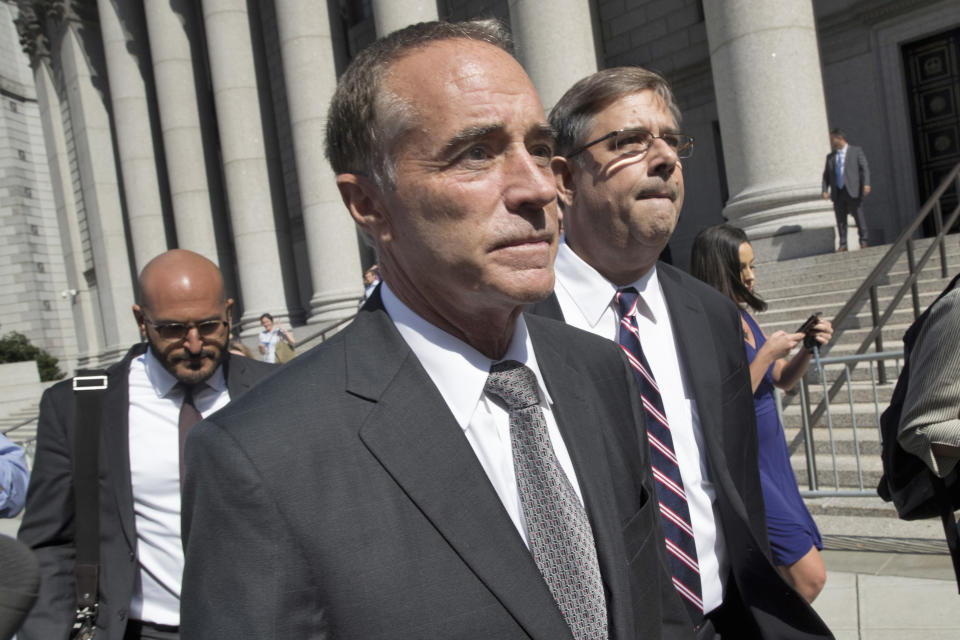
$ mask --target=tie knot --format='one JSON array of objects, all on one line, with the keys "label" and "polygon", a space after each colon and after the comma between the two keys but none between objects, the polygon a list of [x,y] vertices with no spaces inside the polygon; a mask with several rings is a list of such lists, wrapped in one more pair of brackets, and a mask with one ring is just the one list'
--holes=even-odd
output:
[{"label": "tie knot", "polygon": [[493,365],[484,387],[485,391],[500,398],[511,411],[521,409],[538,404],[539,400],[536,377],[532,370],[517,361],[508,360]]},{"label": "tie knot", "polygon": [[639,295],[637,291],[634,287],[625,287],[618,290],[615,297],[618,305],[619,311],[621,317],[628,317],[636,315],[636,306]]},{"label": "tie knot", "polygon": [[186,383],[182,382],[178,382],[176,386],[182,390],[185,403],[193,404],[194,396],[196,389],[195,390],[196,385]]}]

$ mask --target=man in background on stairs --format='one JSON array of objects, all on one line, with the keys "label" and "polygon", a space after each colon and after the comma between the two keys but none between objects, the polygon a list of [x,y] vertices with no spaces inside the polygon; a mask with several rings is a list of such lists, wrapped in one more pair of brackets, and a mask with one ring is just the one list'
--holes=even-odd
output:
[{"label": "man in background on stairs", "polygon": [[679,112],[669,86],[662,77],[637,66],[605,69],[576,83],[555,105],[549,119],[558,136],[552,164],[565,226],[555,265],[555,293],[531,309],[618,343],[632,365],[647,414],[646,423],[672,577],[699,638],[829,638],[830,632],[809,605],[785,583],[771,561],[757,459],[758,440],[749,371],[738,310],[727,297],[685,273],[657,260],[677,224],[684,196],[681,160],[692,156],[693,138],[682,133]]},{"label": "man in background on stairs", "polygon": [[868,232],[862,203],[864,197],[871,192],[869,168],[865,155],[860,147],[848,144],[843,131],[839,127],[830,131],[830,141],[833,151],[827,155],[822,181],[822,197],[832,199],[838,229],[839,241],[838,252],[847,251],[847,215],[853,215],[857,225],[860,247],[864,248],[868,246]]},{"label": "man in background on stairs", "polygon": [[[226,297],[221,274],[215,263],[191,251],[171,250],[151,260],[139,276],[139,300],[132,312],[145,341],[132,347],[121,362],[107,369],[107,388],[104,393],[99,431],[99,572],[97,640],[178,639],[180,586],[184,561],[180,533],[182,447],[186,433],[197,421],[229,403],[274,369],[272,365],[228,355],[233,300]],[[75,579],[76,521],[93,514],[75,512],[73,470],[78,463],[74,442],[78,419],[71,379],[49,388],[41,399],[35,463],[18,538],[36,551],[42,575],[39,599],[19,632],[19,640],[68,640],[76,607]]]}]

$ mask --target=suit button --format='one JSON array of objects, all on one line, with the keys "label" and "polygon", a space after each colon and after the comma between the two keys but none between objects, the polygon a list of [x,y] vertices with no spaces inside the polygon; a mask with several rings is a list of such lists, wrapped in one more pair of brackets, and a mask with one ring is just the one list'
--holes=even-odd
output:
[{"label": "suit button", "polygon": [[129,557],[130,561],[134,561],[136,557],[136,555],[133,551],[129,552]]},{"label": "suit button", "polygon": [[118,612],[118,617],[121,621],[125,621],[127,617],[127,610],[125,609],[120,609]]}]

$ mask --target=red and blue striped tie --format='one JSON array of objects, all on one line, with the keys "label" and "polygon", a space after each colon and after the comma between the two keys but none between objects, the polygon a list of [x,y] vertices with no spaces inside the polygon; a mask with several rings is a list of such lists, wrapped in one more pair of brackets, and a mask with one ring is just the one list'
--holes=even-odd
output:
[{"label": "red and blue striped tie", "polygon": [[636,315],[638,292],[633,286],[619,289],[615,297],[618,304],[620,317],[619,332],[620,345],[628,359],[638,381],[643,404],[647,417],[646,423],[654,477],[657,482],[660,509],[674,585],[686,604],[695,622],[699,622],[703,617],[702,591],[695,543],[688,504],[669,426],[660,392],[641,346]]}]

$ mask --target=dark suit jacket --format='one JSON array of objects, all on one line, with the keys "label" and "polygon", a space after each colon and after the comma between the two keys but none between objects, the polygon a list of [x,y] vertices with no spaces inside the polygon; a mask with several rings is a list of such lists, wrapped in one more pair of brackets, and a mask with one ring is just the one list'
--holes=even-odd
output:
[{"label": "dark suit jacket", "polygon": [[[707,467],[716,489],[721,528],[735,585],[763,638],[790,639],[833,638],[828,629],[809,605],[783,581],[770,560],[769,542],[757,460],[757,435],[753,397],[740,320],[736,307],[724,296],[708,285],[669,265],[657,263],[658,277],[670,312],[672,329],[679,346],[679,358],[692,389],[705,441]],[[530,310],[557,319],[563,319],[559,301],[552,295]],[[756,637],[756,631],[744,630],[738,639]]]},{"label": "dark suit jacket", "polygon": [[[533,560],[446,403],[388,317],[376,292],[350,326],[193,430],[186,444],[188,469],[184,492],[185,575],[183,584],[181,633],[183,640],[329,638],[340,640],[413,639],[571,639],[571,635]],[[547,319],[530,317],[528,326],[539,366],[555,404],[555,416],[574,465],[595,536],[611,621],[611,639],[687,637],[692,633],[667,575],[646,446],[633,425],[644,418],[630,373],[613,344]],[[673,615],[679,629],[661,634],[661,619]]]},{"label": "dark suit jacket", "polygon": [[[863,198],[863,186],[870,186],[870,177],[868,165],[865,155],[860,147],[848,144],[843,169],[844,189],[851,198]],[[830,192],[832,201],[837,201],[840,192],[837,188],[837,176],[836,167],[838,151],[833,151],[827,155],[822,180],[822,192]]]},{"label": "dark suit jacket", "polygon": [[[71,379],[45,390],[41,400],[37,437],[37,450],[27,497],[26,510],[17,537],[33,549],[40,563],[42,576],[39,598],[18,635],[20,640],[67,640],[75,609],[74,520],[73,470],[74,464],[75,402]],[[136,558],[137,545],[128,446],[128,374],[130,361],[146,351],[146,344],[138,344],[129,350],[123,360],[107,369],[108,388],[104,396],[100,433],[100,553],[98,639],[122,640],[138,569]],[[275,367],[242,357],[228,356],[224,371],[232,400],[240,396]]]}]

